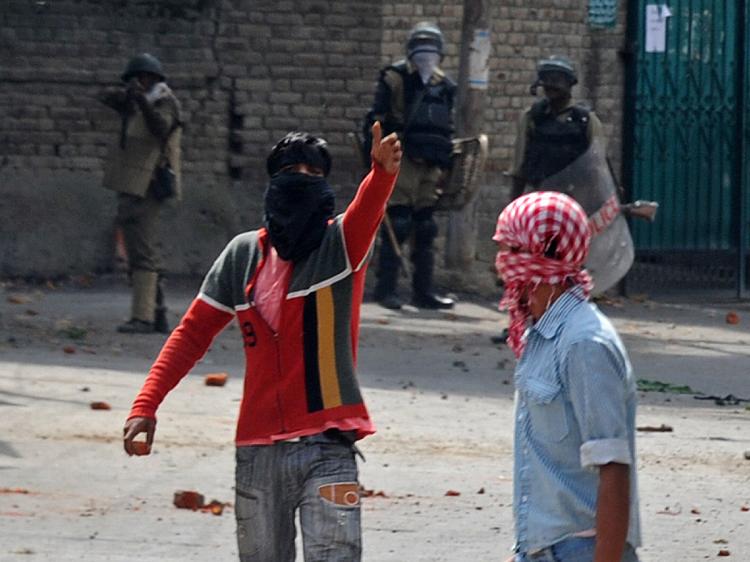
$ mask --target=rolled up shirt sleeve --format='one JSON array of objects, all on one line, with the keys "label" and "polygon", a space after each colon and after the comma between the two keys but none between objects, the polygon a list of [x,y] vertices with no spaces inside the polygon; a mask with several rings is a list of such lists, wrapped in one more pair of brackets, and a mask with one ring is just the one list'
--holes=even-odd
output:
[{"label": "rolled up shirt sleeve", "polygon": [[569,395],[583,442],[580,448],[580,460],[582,468],[594,468],[610,463],[633,464],[633,456],[628,437],[628,420],[627,411],[628,389],[628,374],[626,360],[607,342],[594,339],[578,342],[571,347],[567,359],[565,373],[569,390]]}]

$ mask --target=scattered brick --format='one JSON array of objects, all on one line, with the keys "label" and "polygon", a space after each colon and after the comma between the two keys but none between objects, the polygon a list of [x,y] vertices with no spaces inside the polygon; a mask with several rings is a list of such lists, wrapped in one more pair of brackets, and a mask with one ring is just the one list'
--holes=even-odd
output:
[{"label": "scattered brick", "polygon": [[202,508],[205,504],[205,499],[203,495],[195,491],[178,491],[174,493],[173,503],[177,508],[184,509],[190,509],[194,511]]},{"label": "scattered brick", "polygon": [[90,403],[90,408],[93,410],[111,410],[111,407],[109,403],[102,401],[95,401]]},{"label": "scattered brick", "polygon": [[367,489],[361,486],[360,485],[359,493],[361,498],[371,498],[373,497],[388,498],[388,495],[383,491],[376,491],[371,489]]},{"label": "scattered brick", "polygon": [[736,312],[732,311],[726,314],[726,323],[732,325],[736,325],[740,323],[740,317]]},{"label": "scattered brick", "polygon": [[221,387],[225,385],[228,379],[228,373],[212,373],[206,375],[204,381],[206,386],[214,386]]}]

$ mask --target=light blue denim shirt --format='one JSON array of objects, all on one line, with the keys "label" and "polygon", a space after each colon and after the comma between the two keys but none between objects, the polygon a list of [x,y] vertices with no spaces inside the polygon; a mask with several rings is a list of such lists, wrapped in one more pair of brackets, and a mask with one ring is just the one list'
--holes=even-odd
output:
[{"label": "light blue denim shirt", "polygon": [[630,465],[630,516],[627,540],[634,548],[640,545],[635,443],[636,386],[625,349],[612,325],[596,306],[584,300],[581,288],[575,286],[558,298],[533,327],[529,328],[526,347],[515,372],[516,393],[514,459],[514,513],[516,525],[516,552],[532,552],[550,546],[568,537],[594,529],[599,479],[598,466],[612,462]]}]

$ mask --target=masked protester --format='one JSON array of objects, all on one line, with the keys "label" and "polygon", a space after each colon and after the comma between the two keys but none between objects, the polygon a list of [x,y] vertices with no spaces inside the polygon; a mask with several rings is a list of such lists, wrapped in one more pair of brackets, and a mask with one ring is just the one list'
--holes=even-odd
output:
[{"label": "masked protester", "polygon": [[[452,115],[456,86],[439,67],[443,54],[443,35],[436,25],[424,22],[416,25],[410,33],[406,48],[407,59],[385,67],[380,73],[373,105],[366,119],[366,129],[375,121],[382,121],[385,133],[397,132],[403,143],[405,156],[397,184],[387,210],[393,237],[386,231],[387,225],[382,229],[375,298],[383,307],[397,310],[403,306],[396,290],[401,262],[399,256],[401,247],[407,239],[411,239],[411,258],[414,268],[412,280],[412,303],[418,307],[434,309],[452,308],[453,300],[436,295],[433,284],[434,254],[433,242],[439,230],[433,216],[437,198],[437,190],[443,171],[451,166],[453,123]],[[391,240],[394,236],[398,244],[399,253]]]},{"label": "masked protester", "polygon": [[500,307],[510,310],[509,345],[519,359],[515,374],[516,392],[516,417],[514,444],[514,513],[516,532],[515,554],[509,561],[555,560],[560,562],[637,561],[635,550],[640,544],[635,442],[636,385],[626,351],[610,321],[588,299],[592,283],[584,265],[591,239],[586,213],[573,199],[561,193],[544,191],[526,194],[510,203],[499,216],[494,240],[500,245],[495,266],[506,287]]},{"label": "masked protester", "polygon": [[572,99],[572,88],[578,81],[577,73],[572,62],[564,57],[555,55],[539,62],[537,68],[537,78],[531,88],[534,95],[540,86],[545,96],[535,103],[522,115],[518,125],[513,168],[511,172],[512,179],[511,200],[517,198],[528,188],[535,188],[545,179],[562,170],[586,152],[593,141],[598,139],[603,143],[601,121],[588,107],[574,103]]},{"label": "masked protester", "polygon": [[103,186],[118,193],[117,226],[122,229],[133,290],[130,320],[117,328],[120,333],[134,333],[169,332],[160,273],[161,263],[157,247],[157,233],[160,213],[168,198],[180,199],[181,193],[180,155],[181,120],[179,102],[169,88],[160,62],[150,54],[140,54],[131,59],[121,77],[124,87],[100,94],[99,99],[117,112],[120,118],[120,130],[110,147],[106,162]]},{"label": "masked protester", "polygon": [[355,441],[375,432],[355,375],[360,308],[368,255],[398,173],[401,157],[400,143],[394,134],[381,140],[380,124],[373,125],[372,169],[343,215],[334,216],[334,194],[326,180],[332,164],[325,140],[303,133],[290,133],[274,147],[266,162],[270,181],[265,196],[265,227],[239,235],[230,242],[208,272],[199,293],[161,351],[133,405],[124,430],[124,446],[129,455],[136,453],[135,436],[145,431],[148,445],[153,441],[157,408],[166,395],[206,352],[215,336],[235,317],[244,342],[246,369],[236,435],[236,510],[239,553],[241,562],[293,562],[295,558],[295,512],[299,514],[306,561],[359,561],[361,554],[360,503]]}]

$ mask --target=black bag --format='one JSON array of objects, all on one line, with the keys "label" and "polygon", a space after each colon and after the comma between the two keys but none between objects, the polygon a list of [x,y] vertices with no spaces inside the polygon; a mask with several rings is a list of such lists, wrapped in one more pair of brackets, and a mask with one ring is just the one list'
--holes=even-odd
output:
[{"label": "black bag", "polygon": [[176,176],[170,164],[165,157],[156,168],[152,179],[151,186],[152,194],[156,200],[163,201],[176,195]]}]

